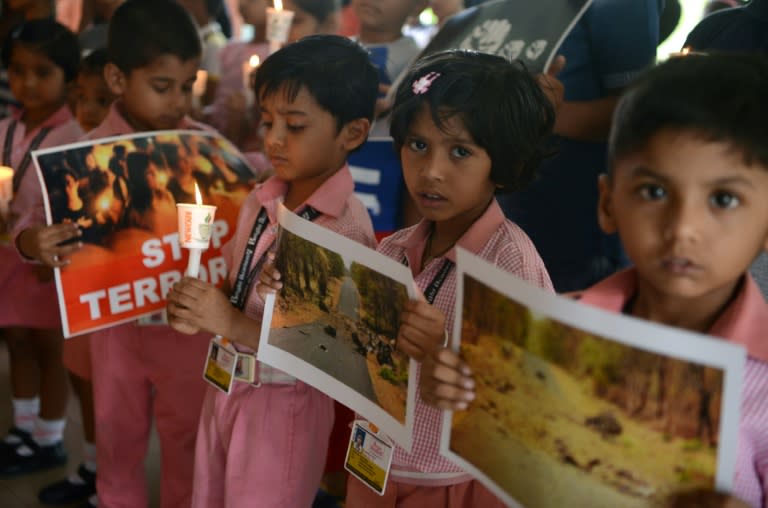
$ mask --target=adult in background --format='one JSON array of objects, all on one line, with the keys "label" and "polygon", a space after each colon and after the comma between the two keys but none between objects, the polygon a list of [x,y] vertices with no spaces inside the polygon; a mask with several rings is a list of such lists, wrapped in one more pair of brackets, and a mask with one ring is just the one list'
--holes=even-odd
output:
[{"label": "adult in background", "polygon": [[506,215],[525,230],[538,249],[558,292],[570,291],[589,286],[627,264],[617,237],[603,234],[597,223],[598,175],[605,171],[607,139],[613,113],[619,94],[638,74],[654,62],[659,38],[659,20],[663,0],[595,0],[567,37],[558,53],[566,58],[565,68],[556,76],[565,87],[564,101],[559,109],[555,126],[555,154],[541,166],[538,179],[524,191],[511,194],[500,199]]}]

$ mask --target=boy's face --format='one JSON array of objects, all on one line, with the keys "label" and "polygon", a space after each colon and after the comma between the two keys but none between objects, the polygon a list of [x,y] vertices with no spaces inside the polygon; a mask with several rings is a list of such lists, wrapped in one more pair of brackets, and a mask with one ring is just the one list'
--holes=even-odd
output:
[{"label": "boy's face", "polygon": [[740,278],[757,255],[768,246],[768,169],[744,163],[742,154],[727,143],[706,141],[689,133],[667,130],[654,135],[643,150],[617,161],[610,179],[601,179],[599,214],[601,225],[606,232],[618,232],[628,256],[638,269],[640,291],[645,288],[656,295],[686,300],[712,297],[727,301]]},{"label": "boy's face", "polygon": [[283,5],[285,9],[293,11],[294,15],[292,22],[288,39],[289,43],[295,42],[306,36],[317,34],[329,33],[332,34],[338,32],[339,18],[338,14],[331,14],[322,22],[306,11],[302,9],[291,0],[284,0]]},{"label": "boy's face", "polygon": [[495,186],[490,179],[491,160],[486,150],[476,144],[458,117],[453,116],[444,120],[445,132],[435,125],[428,107],[423,106],[420,112],[415,116],[400,152],[404,178],[409,192],[422,216],[429,220],[452,225],[452,229],[459,230],[467,227],[484,212],[494,195]]},{"label": "boy's face", "polygon": [[270,160],[278,177],[286,181],[310,186],[322,183],[345,163],[347,153],[366,140],[368,129],[368,121],[363,119],[350,122],[337,133],[337,123],[332,114],[321,107],[305,87],[302,87],[294,100],[289,102],[282,88],[260,100],[261,126],[263,133],[265,153]]},{"label": "boy's face", "polygon": [[181,120],[192,108],[192,88],[199,65],[199,58],[183,61],[173,55],[163,55],[154,59],[150,64],[133,70],[126,74],[112,64],[107,64],[105,75],[110,89],[122,99],[122,112],[137,131],[176,129]]},{"label": "boy's face", "polygon": [[394,31],[399,33],[409,15],[415,15],[424,8],[425,2],[421,0],[353,0],[353,8],[360,21],[362,29],[374,32],[385,31],[383,32]]},{"label": "boy's face", "polygon": [[75,112],[77,120],[84,132],[88,132],[96,127],[104,120],[115,97],[110,90],[101,74],[87,73],[88,74],[80,73],[77,78],[75,92]]},{"label": "boy's face", "polygon": [[11,91],[16,99],[28,110],[43,110],[60,107],[65,99],[66,85],[64,71],[51,60],[41,53],[30,49],[21,44],[16,44],[11,53],[8,68],[8,78]]}]

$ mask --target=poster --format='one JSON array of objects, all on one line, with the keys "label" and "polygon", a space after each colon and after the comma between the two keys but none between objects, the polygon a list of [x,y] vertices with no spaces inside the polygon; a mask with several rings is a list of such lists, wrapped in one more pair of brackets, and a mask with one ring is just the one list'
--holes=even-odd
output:
[{"label": "poster", "polygon": [[720,340],[606,312],[535,288],[460,249],[457,258],[457,308],[452,342],[476,374],[477,396],[466,412],[446,412],[440,451],[472,474],[508,504],[530,508],[557,506],[586,507],[633,507],[660,506],[670,493],[699,487],[729,491],[734,474],[737,433],[745,352],[741,347]]},{"label": "poster", "polygon": [[226,278],[227,270],[220,249],[234,232],[239,207],[253,186],[254,175],[237,150],[220,135],[199,131],[165,131],[106,138],[36,151],[33,155],[42,189],[48,224],[71,222],[80,225],[84,247],[70,258],[71,264],[54,271],[65,338],[116,325],[155,313],[165,308],[165,296],[172,285],[182,277],[188,253],[180,247],[177,229],[176,203],[195,203],[194,184],[198,184],[205,204],[217,206],[210,247],[202,256],[201,279],[220,284]]},{"label": "poster", "polygon": [[417,298],[409,268],[360,244],[301,218],[281,206],[279,214],[280,229],[276,255],[276,267],[282,275],[283,289],[277,294],[266,298],[258,356],[259,360],[292,375],[332,397],[372,422],[396,442],[408,450],[411,445],[415,391],[415,365],[407,355],[398,350],[396,340],[402,307],[407,300]]},{"label": "poster", "polygon": [[467,49],[501,56],[510,61],[520,59],[532,73],[540,73],[547,69],[564,39],[589,6],[592,0],[538,0],[534,2],[522,2],[518,0],[492,0],[461,12],[450,18],[423,51],[421,56],[449,49]]}]

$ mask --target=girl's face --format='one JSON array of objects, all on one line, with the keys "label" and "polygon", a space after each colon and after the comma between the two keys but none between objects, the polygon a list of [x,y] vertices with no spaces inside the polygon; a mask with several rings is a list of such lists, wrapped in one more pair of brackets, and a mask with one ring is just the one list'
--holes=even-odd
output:
[{"label": "girl's face", "polygon": [[486,150],[476,144],[458,116],[453,116],[444,120],[442,131],[434,122],[429,108],[424,105],[414,118],[400,152],[405,182],[412,198],[423,217],[452,229],[464,230],[483,213],[493,198],[495,186],[490,177],[492,162]]},{"label": "girl's face", "polygon": [[36,111],[55,110],[64,104],[66,96],[66,84],[64,71],[45,55],[22,44],[16,44],[11,53],[8,68],[8,77],[10,88],[15,98],[21,103],[25,110]]},{"label": "girl's face", "polygon": [[266,9],[270,6],[271,2],[267,0],[239,0],[239,11],[245,23],[255,26],[258,29],[263,29],[266,23]]},{"label": "girl's face", "polygon": [[78,75],[76,82],[76,93],[75,112],[77,120],[84,132],[88,132],[96,127],[103,121],[107,114],[110,106],[115,97],[108,88],[101,74],[81,74]]}]

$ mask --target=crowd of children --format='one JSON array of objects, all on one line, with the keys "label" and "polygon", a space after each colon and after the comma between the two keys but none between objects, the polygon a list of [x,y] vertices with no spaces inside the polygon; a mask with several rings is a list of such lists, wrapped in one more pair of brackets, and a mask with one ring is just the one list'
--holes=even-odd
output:
[{"label": "crowd of children", "polygon": [[[418,58],[420,47],[402,31],[406,21],[432,3],[441,20],[471,3],[416,0],[352,0],[350,8],[360,25],[355,37],[339,36],[345,11],[338,0],[286,0],[281,4],[295,13],[287,44],[273,53],[265,37],[269,0],[239,0],[240,16],[254,30],[251,40],[223,44],[211,2],[152,0],[96,3],[109,17],[105,48],[83,47],[74,33],[53,19],[45,1],[27,0],[14,6],[25,18],[7,34],[0,56],[16,106],[0,123],[1,164],[14,169],[10,213],[0,216],[0,233],[10,240],[0,245],[0,326],[10,361],[13,425],[0,442],[0,478],[61,467],[68,461],[62,438],[70,385],[79,397],[84,430],[83,461],[71,474],[39,492],[43,504],[136,508],[150,505],[144,466],[151,429],[156,427],[161,447],[160,506],[165,507],[306,507],[323,502],[316,495],[324,474],[342,469],[331,458],[346,450],[352,416],[319,391],[270,365],[256,362],[254,383],[236,382],[228,395],[205,385],[201,375],[212,335],[248,356],[257,349],[266,296],[283,287],[275,258],[278,205],[408,266],[423,297],[405,304],[397,337],[398,348],[418,364],[413,449],[395,447],[390,476],[382,496],[354,477],[337,486],[348,507],[447,507],[504,506],[487,488],[438,452],[443,409],[463,411],[475,400],[474,373],[445,342],[454,325],[457,246],[536,286],[554,292],[548,269],[527,233],[506,217],[496,197],[528,187],[548,154],[564,100],[560,59],[549,73],[535,77],[522,64],[491,55],[455,50]],[[768,306],[748,268],[768,247],[768,136],[763,115],[768,108],[768,64],[761,55],[711,54],[672,59],[635,78],[616,105],[607,152],[608,172],[598,180],[597,222],[605,234],[617,235],[632,266],[570,296],[590,306],[711,335],[747,348],[734,488],[728,496],[701,489],[670,500],[672,506],[768,506],[768,345],[762,336],[768,324]],[[223,249],[228,274],[222,288],[187,276],[167,293],[167,324],[130,322],[64,341],[53,274],[83,247],[81,227],[75,222],[46,225],[42,192],[30,157],[33,150],[120,135],[172,129],[219,131],[243,151],[261,180],[241,206],[233,238]],[[392,135],[415,219],[377,244],[368,211],[354,194],[355,183],[346,159],[373,135]],[[192,92],[201,66],[206,67],[208,93],[200,104]],[[245,65],[254,54],[260,64]]]}]

